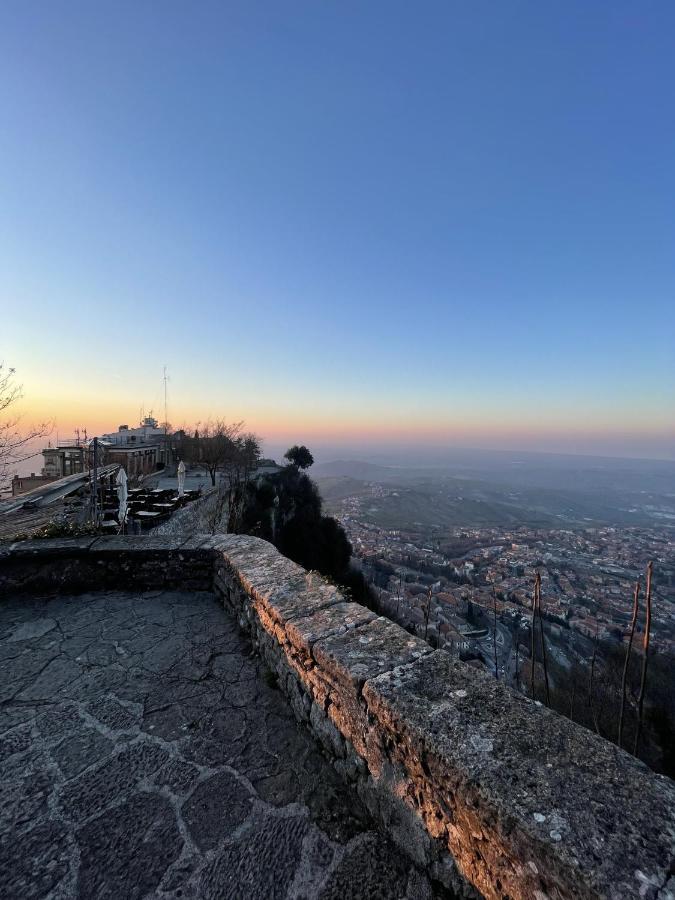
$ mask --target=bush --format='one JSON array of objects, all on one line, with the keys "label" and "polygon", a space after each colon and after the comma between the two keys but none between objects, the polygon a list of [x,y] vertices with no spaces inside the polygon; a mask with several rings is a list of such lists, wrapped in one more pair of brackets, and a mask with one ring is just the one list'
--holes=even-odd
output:
[{"label": "bush", "polygon": [[97,535],[99,531],[93,523],[89,523],[77,524],[61,520],[52,520],[31,533],[25,532],[15,535],[14,540],[43,539]]}]

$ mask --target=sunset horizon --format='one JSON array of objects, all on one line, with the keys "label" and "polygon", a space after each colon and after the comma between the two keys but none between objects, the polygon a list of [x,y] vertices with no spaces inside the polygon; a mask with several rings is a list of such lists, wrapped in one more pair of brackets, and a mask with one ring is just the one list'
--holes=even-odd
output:
[{"label": "sunset horizon", "polygon": [[163,366],[169,367],[169,421],[176,427],[215,417],[242,422],[266,440],[360,445],[404,441],[669,459],[675,458],[675,224],[670,199],[675,193],[675,138],[669,89],[675,73],[666,35],[675,27],[672,9],[661,3],[640,12],[623,3],[608,10],[575,3],[550,11],[531,4],[497,7],[485,14],[455,5],[433,4],[421,15],[402,5],[375,5],[346,16],[330,5],[291,15],[257,5],[204,4],[196,15],[178,3],[164,10],[160,22],[150,6],[123,5],[115,12],[80,4],[70,18],[45,5],[38,16],[11,2],[0,11],[0,105],[5,112],[0,160],[6,175],[0,212],[0,305],[11,325],[0,336],[0,357],[23,384],[25,420],[53,420],[60,434],[110,431],[150,410],[163,420]]}]

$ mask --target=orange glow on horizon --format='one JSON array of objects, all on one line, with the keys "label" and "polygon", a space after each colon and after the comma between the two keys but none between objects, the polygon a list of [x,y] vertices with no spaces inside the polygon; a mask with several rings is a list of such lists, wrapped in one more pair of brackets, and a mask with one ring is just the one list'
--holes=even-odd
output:
[{"label": "orange glow on horizon", "polygon": [[[542,442],[601,440],[606,442],[628,438],[660,443],[675,442],[675,429],[650,421],[621,422],[611,421],[574,422],[566,415],[549,415],[547,419],[521,416],[482,419],[479,415],[440,415],[432,422],[426,413],[390,415],[385,412],[371,414],[366,412],[340,416],[327,411],[312,414],[274,409],[258,409],[247,417],[242,410],[199,415],[174,407],[168,414],[173,429],[184,425],[191,429],[199,422],[221,417],[231,422],[242,421],[246,430],[256,433],[266,442],[298,442],[342,445],[418,443],[429,446],[437,445],[482,446],[525,450]],[[104,409],[89,396],[75,403],[50,404],[46,399],[33,397],[33,402],[22,401],[20,411],[24,427],[48,420],[55,424],[49,440],[73,438],[76,428],[86,429],[89,436],[115,431],[121,423],[134,425],[140,413],[131,414],[127,403],[112,397],[107,399]],[[154,415],[160,422],[162,418],[155,410]]]}]

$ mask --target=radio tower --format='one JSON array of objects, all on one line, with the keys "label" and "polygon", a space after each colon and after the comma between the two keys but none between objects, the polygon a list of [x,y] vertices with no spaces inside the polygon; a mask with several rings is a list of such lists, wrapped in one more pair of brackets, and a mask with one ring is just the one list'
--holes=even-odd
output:
[{"label": "radio tower", "polygon": [[167,431],[167,384],[168,378],[166,365],[164,365],[163,370],[164,394],[164,442],[165,458],[164,462],[165,466],[168,466],[169,460]]}]

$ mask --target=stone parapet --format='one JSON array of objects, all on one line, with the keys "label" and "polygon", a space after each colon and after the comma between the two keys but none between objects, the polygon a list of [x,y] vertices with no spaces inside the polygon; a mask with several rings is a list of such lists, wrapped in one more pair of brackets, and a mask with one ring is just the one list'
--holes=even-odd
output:
[{"label": "stone parapet", "polygon": [[368,806],[403,852],[458,895],[532,900],[584,898],[675,900],[675,784],[608,742],[505,687],[502,683],[435,650],[389,621],[348,600],[339,590],[280,555],[271,544],[246,535],[188,538],[144,537],[36,541],[0,546],[0,593],[88,590],[116,586],[147,588],[183,587],[215,591],[248,632],[290,700],[297,717],[311,728],[345,778],[351,780]]}]

